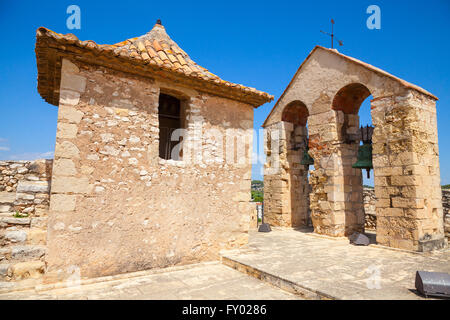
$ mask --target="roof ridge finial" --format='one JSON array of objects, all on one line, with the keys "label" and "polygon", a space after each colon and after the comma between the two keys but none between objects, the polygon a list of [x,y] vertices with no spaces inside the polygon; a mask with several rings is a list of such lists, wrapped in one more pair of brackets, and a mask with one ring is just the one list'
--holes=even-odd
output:
[{"label": "roof ridge finial", "polygon": [[161,19],[157,19],[156,24],[163,26],[162,25]]}]

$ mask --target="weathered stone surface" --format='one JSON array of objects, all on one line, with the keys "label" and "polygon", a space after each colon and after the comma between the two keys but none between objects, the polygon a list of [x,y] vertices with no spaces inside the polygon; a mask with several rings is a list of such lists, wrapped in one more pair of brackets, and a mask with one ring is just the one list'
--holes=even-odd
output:
[{"label": "weathered stone surface", "polygon": [[78,129],[78,128],[76,124],[72,124],[60,122],[58,125],[57,129],[58,133],[57,133],[60,138],[71,139],[77,138],[76,137]]},{"label": "weathered stone surface", "polygon": [[[62,120],[64,120],[70,123],[79,124],[83,116],[83,112],[80,111],[75,108],[61,105],[59,108],[59,112],[58,117]],[[79,102],[77,102],[73,104],[75,105]]]},{"label": "weathered stone surface", "polygon": [[90,191],[89,179],[86,177],[79,177],[81,178],[73,177],[61,177],[55,176],[52,181],[52,193],[77,193],[84,194]]},{"label": "weathered stone surface", "polygon": [[55,153],[55,157],[62,158],[74,159],[79,158],[79,149],[72,143],[68,141],[64,141],[60,143],[56,142]]},{"label": "weathered stone surface", "polygon": [[[377,239],[379,243],[388,246],[415,251],[430,247],[421,245],[427,238],[443,239],[444,229],[438,156],[436,118],[436,98],[424,90],[406,83],[368,65],[324,48],[316,48],[296,74],[264,123],[266,140],[265,191],[265,204],[267,221],[273,225],[294,226],[296,218],[300,226],[307,226],[307,210],[301,207],[309,200],[305,191],[310,184],[309,204],[305,208],[310,208],[312,224],[316,233],[334,236],[350,235],[355,232],[363,232],[365,220],[361,171],[351,167],[356,161],[360,143],[358,111],[363,101],[372,94],[371,110],[374,129],[372,139],[372,156],[375,191],[378,196],[374,205],[377,213]],[[301,159],[297,153],[301,139],[301,133],[305,133],[308,124],[308,153],[314,160],[314,168],[310,173],[309,180],[304,178],[305,167],[299,165]]]},{"label": "weathered stone surface", "polygon": [[[63,111],[65,109],[65,106],[73,106],[77,105],[80,99],[80,93],[78,92],[73,91],[69,90],[61,90],[60,95],[60,102]],[[60,110],[61,117],[63,117],[63,115],[61,112],[64,112]],[[65,115],[64,118],[66,118]]]},{"label": "weathered stone surface", "polygon": [[35,278],[39,277],[44,273],[45,269],[45,263],[42,261],[31,261],[25,262],[17,263],[11,266],[9,270],[8,276],[13,279],[18,280],[30,278]]},{"label": "weathered stone surface", "polygon": [[66,176],[74,176],[77,172],[73,160],[69,159],[63,159],[63,158],[54,161],[54,166],[53,171],[55,175]]},{"label": "weathered stone surface", "polygon": [[10,212],[12,208],[12,206],[8,205],[0,205],[0,213]]},{"label": "weathered stone surface", "polygon": [[4,223],[8,225],[29,225],[31,220],[29,219],[31,218],[21,218],[7,217],[3,217],[5,218],[0,218],[0,223]]},{"label": "weathered stone surface", "polygon": [[23,230],[19,230],[15,231],[7,231],[5,234],[5,239],[13,243],[22,242],[26,241],[27,237],[27,233]]},{"label": "weathered stone surface", "polygon": [[17,192],[24,193],[30,192],[33,193],[48,193],[49,191],[49,185],[48,181],[20,181],[17,187]]},{"label": "weathered stone surface", "polygon": [[2,277],[6,277],[8,273],[8,270],[10,266],[10,264],[0,263],[0,280]]},{"label": "weathered stone surface", "polygon": [[27,233],[27,240],[28,244],[35,245],[45,245],[46,243],[46,239],[47,231],[42,229],[30,229]]},{"label": "weathered stone surface", "polygon": [[[77,286],[48,290],[39,290],[17,291],[0,294],[0,300],[24,300],[28,299],[43,300],[69,299],[86,300],[84,299],[101,300],[121,299],[124,295],[129,299],[145,300],[150,299],[154,300],[165,299],[173,300],[186,299],[202,300],[206,299],[229,300],[235,299],[242,300],[270,300],[274,299],[285,300],[291,300],[302,299],[296,295],[275,287],[218,263],[209,263],[182,266],[170,268],[164,272],[155,272],[149,271],[124,275],[117,279],[103,281],[98,283],[76,285],[75,280],[71,283]],[[215,283],[210,282],[213,278]]]},{"label": "weathered stone surface", "polygon": [[25,245],[21,246],[14,246],[11,252],[11,257],[14,259],[18,260],[27,259],[27,260],[32,259],[38,259],[44,256],[46,252],[46,250],[44,246],[32,245]]},{"label": "weathered stone surface", "polygon": [[14,203],[16,195],[14,192],[0,192],[0,204],[9,204]]},{"label": "weathered stone surface", "polygon": [[[255,231],[250,232],[249,247],[241,250],[222,251],[222,263],[248,274],[267,281],[273,285],[280,287],[283,282],[288,282],[295,285],[314,293],[330,298],[345,300],[370,300],[429,299],[414,293],[414,276],[417,270],[432,270],[438,272],[450,273],[450,252],[446,250],[419,254],[389,249],[373,245],[362,247],[350,245],[348,239],[331,239],[295,230],[283,229],[274,229],[271,233],[262,234]],[[273,263],[280,260],[283,263]]]},{"label": "weathered stone surface", "polygon": [[58,194],[54,194],[51,196],[50,209],[50,210],[58,212],[73,211],[75,210],[76,199],[76,195]]},{"label": "weathered stone surface", "polygon": [[[83,275],[91,276],[146,269],[217,258],[219,250],[241,246],[245,243],[254,207],[239,205],[250,200],[251,157],[252,132],[241,127],[252,128],[253,107],[247,104],[187,89],[172,83],[164,83],[119,72],[87,65],[80,67],[79,62],[74,62],[79,68],[76,75],[85,79],[74,77],[68,72],[62,73],[62,88],[68,87],[81,93],[79,99],[76,94],[68,106],[67,96],[60,98],[61,109],[58,118],[59,124],[68,124],[77,126],[76,140],[71,138],[61,130],[57,131],[54,173],[52,177],[49,224],[47,261],[50,269],[54,270],[72,265],[81,265]],[[184,125],[188,133],[183,143],[183,161],[159,159],[159,137],[158,108],[160,87],[189,98],[182,101]],[[245,161],[226,163],[225,155],[218,152],[218,144],[213,138],[196,136],[202,128],[206,131],[213,129],[225,136],[226,132],[246,142],[238,150]],[[106,259],[106,252],[116,251],[120,246],[122,253]],[[100,249],[92,252],[92,246],[85,243],[91,243]],[[73,161],[61,163],[63,159]]]},{"label": "weathered stone surface", "polygon": [[86,83],[86,78],[82,76],[73,74],[71,75],[63,76],[61,80],[61,88],[64,89],[76,91],[82,93],[85,91]]}]

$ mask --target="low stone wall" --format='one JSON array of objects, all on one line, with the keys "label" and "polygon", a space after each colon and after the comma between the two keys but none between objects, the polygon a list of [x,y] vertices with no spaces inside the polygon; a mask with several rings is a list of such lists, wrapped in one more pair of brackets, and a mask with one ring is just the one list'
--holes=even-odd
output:
[{"label": "low stone wall", "polygon": [[46,268],[45,261],[46,250],[47,220],[49,205],[50,183],[53,160],[37,160],[35,161],[0,161],[0,282],[21,280],[28,278],[40,278],[44,273]]},{"label": "low stone wall", "polygon": [[12,195],[15,194],[15,200],[13,204],[3,204],[0,212],[13,212],[17,211],[21,213],[38,216],[48,211],[51,173],[53,160],[47,159],[43,160],[27,161],[0,161],[0,190],[3,194],[7,193]]},{"label": "low stone wall", "polygon": [[443,199],[442,203],[443,205],[444,219],[444,231],[445,235],[449,240],[450,238],[450,190],[442,190],[442,195]]},{"label": "low stone wall", "polygon": [[[373,188],[364,188],[363,193],[365,213],[365,229],[370,230],[376,230],[376,224],[375,203],[376,199],[375,196],[375,192]],[[450,239],[450,190],[445,190],[445,188],[442,192],[442,201],[444,217],[444,226],[445,236]]]},{"label": "low stone wall", "polygon": [[372,188],[368,188],[364,187],[363,190],[363,196],[365,215],[365,229],[368,230],[375,230],[376,228],[376,214],[375,205],[376,201],[374,189]]}]

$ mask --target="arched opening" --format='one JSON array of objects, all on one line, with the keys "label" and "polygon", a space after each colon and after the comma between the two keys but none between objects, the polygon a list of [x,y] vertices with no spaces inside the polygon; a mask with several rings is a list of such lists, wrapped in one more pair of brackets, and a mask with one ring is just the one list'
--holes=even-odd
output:
[{"label": "arched opening", "polygon": [[362,142],[361,127],[372,126],[372,121],[370,111],[370,102],[372,98],[370,91],[366,86],[358,83],[352,83],[339,90],[333,99],[332,108],[342,112],[338,130],[340,155],[342,162],[343,180],[344,188],[345,234],[350,235],[355,232],[364,232],[367,227],[375,226],[372,218],[375,213],[375,202],[373,185],[373,169],[370,180],[366,175],[366,172],[360,169],[352,167],[358,159],[358,151]]},{"label": "arched opening", "polygon": [[301,162],[305,151],[307,151],[308,137],[307,121],[309,114],[307,107],[302,101],[293,101],[284,108],[281,119],[285,125],[286,134],[287,164],[286,170],[289,181],[287,181],[289,190],[288,198],[282,200],[287,202],[287,208],[290,212],[291,226],[296,228],[303,227],[307,227],[311,226],[311,216],[309,201],[309,195],[311,190],[308,179],[308,175],[309,169],[307,165],[302,165]]}]

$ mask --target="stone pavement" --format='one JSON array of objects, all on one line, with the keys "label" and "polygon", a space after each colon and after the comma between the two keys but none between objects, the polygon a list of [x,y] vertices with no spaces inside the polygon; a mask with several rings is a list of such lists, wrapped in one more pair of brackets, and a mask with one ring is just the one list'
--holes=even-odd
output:
[{"label": "stone pavement", "polygon": [[[173,271],[161,272],[162,270],[153,273],[149,271],[147,275],[133,277],[133,274],[128,274],[129,277],[116,280],[105,281],[78,286],[47,290],[34,290],[18,291],[0,294],[0,300],[53,299],[147,299],[151,300],[182,299],[192,299],[205,300],[212,299],[223,300],[234,299],[239,300],[243,299],[254,300],[289,299],[300,299],[299,297],[232,269],[217,262],[208,262],[199,264],[173,268]],[[142,271],[135,274],[142,274]]]},{"label": "stone pavement", "polygon": [[250,241],[246,248],[222,252],[222,262],[236,269],[292,292],[296,292],[303,295],[307,298],[356,299],[424,299],[415,293],[415,274],[417,270],[444,272],[450,273],[450,249],[428,253],[415,253],[373,245],[366,247],[350,245],[348,239],[344,238],[337,239],[292,229],[273,228],[273,232],[267,233],[250,232]]}]

